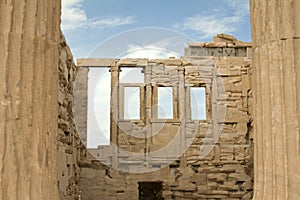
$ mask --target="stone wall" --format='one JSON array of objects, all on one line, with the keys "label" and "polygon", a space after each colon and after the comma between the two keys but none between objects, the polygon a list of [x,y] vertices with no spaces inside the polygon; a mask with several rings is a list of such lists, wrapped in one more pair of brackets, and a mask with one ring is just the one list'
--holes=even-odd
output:
[{"label": "stone wall", "polygon": [[[111,122],[111,146],[101,146],[97,149],[88,149],[82,155],[80,161],[81,172],[78,186],[82,192],[82,198],[88,199],[115,199],[138,199],[139,192],[138,188],[139,182],[163,182],[163,199],[251,199],[253,187],[252,155],[252,117],[251,62],[247,57],[229,57],[187,56],[180,59],[164,59],[160,60],[136,59],[123,59],[114,61],[107,65],[107,60],[84,59],[77,61],[85,66],[97,66],[110,67],[112,75],[112,91],[118,92],[112,92],[111,113],[114,117]],[[119,81],[119,68],[128,66],[144,68],[145,83],[140,87],[143,94],[141,98],[141,119],[132,121],[122,119],[119,110],[122,103]],[[157,86],[173,86],[174,118],[165,120],[157,119],[155,106]],[[207,119],[198,121],[192,120],[189,99],[189,88],[199,86],[206,87]]]},{"label": "stone wall", "polygon": [[244,57],[251,58],[252,51],[251,46],[253,45],[249,42],[245,42],[237,40],[236,38],[231,35],[225,34],[221,33],[223,34],[219,34],[213,38],[213,42],[197,42],[189,43],[189,47],[185,49],[185,56],[211,56],[220,57],[218,56],[225,57]]},{"label": "stone wall", "polygon": [[253,45],[253,54],[254,78],[255,84],[253,84],[254,96],[254,125],[255,129],[254,133],[255,152],[254,156],[255,186],[255,192],[254,199],[299,199],[300,195],[300,191],[298,187],[300,184],[300,170],[299,166],[300,160],[300,97],[300,11],[300,1],[296,0],[285,1],[259,0],[251,0],[251,14]]},{"label": "stone wall", "polygon": [[58,96],[58,127],[57,142],[58,176],[58,187],[59,191],[60,199],[69,200],[73,200],[77,198],[79,194],[77,187],[79,176],[78,157],[80,154],[80,149],[85,147],[81,143],[75,122],[75,119],[73,109],[74,102],[73,95],[75,80],[77,73],[77,69],[74,63],[72,55],[70,49],[67,45],[65,40],[63,36],[61,36],[60,49],[59,63],[58,72],[59,77],[58,82],[59,87]]}]

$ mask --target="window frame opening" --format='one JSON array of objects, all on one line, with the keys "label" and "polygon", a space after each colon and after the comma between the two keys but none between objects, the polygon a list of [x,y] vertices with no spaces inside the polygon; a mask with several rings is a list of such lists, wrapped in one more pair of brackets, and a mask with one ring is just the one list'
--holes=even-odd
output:
[{"label": "window frame opening", "polygon": [[[119,113],[119,121],[127,121],[143,123],[141,122],[144,121],[144,102],[145,96],[144,98],[145,92],[145,80],[144,67],[140,66],[120,66],[119,69],[119,103],[118,107]],[[129,118],[127,114],[128,114],[127,110],[128,106],[125,98],[126,96],[126,88],[131,88],[129,87],[134,87],[139,88],[139,102],[137,106],[136,110],[140,110],[139,111],[138,117]],[[122,75],[122,72],[126,72],[127,73]],[[129,73],[134,73],[130,75]],[[128,76],[130,77],[125,77]]]},{"label": "window frame opening", "polygon": [[[120,84],[119,89],[119,120],[132,121],[139,121],[143,119],[144,118],[143,113],[143,105],[142,105],[144,101],[144,88],[142,85],[136,84]],[[128,105],[128,104],[125,103],[129,103],[131,102],[126,102],[126,88],[139,88],[139,95],[138,93],[139,102],[136,109],[139,110],[139,113],[137,118],[128,118],[126,115],[126,109]],[[134,98],[133,96],[132,98]]]},{"label": "window frame opening", "polygon": [[[204,86],[193,86],[187,88],[188,92],[189,106],[189,116],[190,120],[195,121],[204,121],[208,120],[208,109],[207,92],[207,88]],[[198,94],[196,94],[194,93],[198,90]],[[195,92],[191,92],[194,91],[196,91]],[[201,93],[199,93],[200,90]],[[197,104],[196,105],[196,106],[193,105]],[[200,103],[199,101],[200,99]]]},{"label": "window frame opening", "polygon": [[[153,85],[152,88],[152,116],[151,118],[152,122],[178,122],[179,120],[179,113],[178,94],[178,85],[162,84],[158,83],[160,84]],[[173,117],[171,118],[160,118],[159,116],[158,93],[158,88],[160,88],[161,87],[171,87],[172,89],[172,101]]]},{"label": "window frame opening", "polygon": [[[156,114],[157,119],[174,119],[174,88],[169,86],[158,86],[157,89],[157,116]],[[169,113],[170,111],[170,115]]]}]

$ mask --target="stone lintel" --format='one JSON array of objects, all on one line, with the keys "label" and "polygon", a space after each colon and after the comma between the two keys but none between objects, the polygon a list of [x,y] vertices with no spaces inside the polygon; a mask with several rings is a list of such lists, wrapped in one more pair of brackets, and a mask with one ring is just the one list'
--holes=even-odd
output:
[{"label": "stone lintel", "polygon": [[151,60],[144,58],[126,58],[122,59],[104,58],[81,58],[77,59],[77,66],[82,67],[100,67],[117,66],[121,67],[124,66],[133,67],[137,67],[146,66],[152,63],[153,64],[163,64],[167,66],[180,66],[184,63],[186,63],[186,60],[174,58],[173,58],[151,59]]},{"label": "stone lintel", "polygon": [[114,65],[115,61],[115,59],[111,58],[78,58],[77,61],[77,66],[82,67],[106,67]]},{"label": "stone lintel", "polygon": [[182,65],[182,61],[181,59],[171,58],[168,58],[164,59],[153,59],[148,62],[159,64],[162,64],[170,66],[180,66]]}]

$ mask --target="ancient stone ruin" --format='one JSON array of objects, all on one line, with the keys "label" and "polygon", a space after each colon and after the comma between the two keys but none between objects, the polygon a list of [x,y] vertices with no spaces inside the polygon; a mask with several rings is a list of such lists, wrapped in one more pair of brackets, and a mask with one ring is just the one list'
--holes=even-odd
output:
[{"label": "ancient stone ruin", "polygon": [[[0,199],[179,199],[300,199],[300,170],[299,166],[300,160],[300,110],[299,86],[300,74],[300,24],[300,1],[271,1],[251,0],[252,44],[239,41],[231,35],[221,34],[213,38],[213,42],[190,43],[182,58],[150,59],[79,59],[76,67],[68,46],[60,30],[60,1],[9,1],[0,1],[0,58],[1,62],[0,119]],[[87,79],[88,67],[106,67],[110,69],[111,79],[111,96],[110,145],[91,149],[86,149],[87,97]],[[139,95],[138,117],[131,119],[127,116],[126,91],[134,87]],[[120,73],[127,68],[139,70],[144,78],[143,82],[127,83],[120,79]],[[157,106],[165,89],[169,91],[169,103],[171,110],[166,118],[160,117],[161,107]],[[200,110],[193,107],[197,95],[203,96]],[[81,96],[80,101],[74,100],[75,95]]]},{"label": "ancient stone ruin", "polygon": [[[186,55],[179,59],[172,58],[166,59],[123,59],[119,60],[111,59],[79,59],[77,63],[79,67],[78,79],[74,89],[78,94],[77,98],[82,100],[87,98],[88,86],[87,82],[88,74],[88,67],[108,67],[111,74],[111,142],[110,146],[101,146],[81,152],[79,160],[80,176],[78,187],[84,199],[96,199],[100,196],[104,199],[143,199],[142,193],[149,198],[154,192],[149,189],[142,192],[142,184],[150,183],[160,185],[161,199],[223,199],[228,198],[251,199],[253,189],[253,172],[252,117],[251,108],[252,102],[251,79],[251,44],[242,42],[229,35],[220,34],[215,37],[213,42],[201,43],[191,43],[186,50]],[[128,88],[134,88],[138,90],[140,100],[139,107],[140,116],[136,119],[126,119],[126,92]],[[170,89],[172,116],[166,119],[159,114],[161,108],[157,106],[162,90]],[[201,119],[197,118],[198,113],[194,114],[196,107],[192,108],[194,91],[202,92],[205,97],[204,109],[196,112],[205,112]],[[120,74],[127,69],[142,71],[143,81],[126,80],[122,79]],[[81,113],[87,110],[87,100],[76,103],[74,113]],[[80,125],[82,142],[86,144],[86,127]],[[83,124],[88,120],[82,118]]]}]

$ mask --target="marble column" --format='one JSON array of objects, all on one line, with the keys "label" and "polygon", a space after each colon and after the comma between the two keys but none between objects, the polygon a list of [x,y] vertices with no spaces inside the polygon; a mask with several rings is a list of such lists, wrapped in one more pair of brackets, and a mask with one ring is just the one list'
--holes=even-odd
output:
[{"label": "marble column", "polygon": [[253,88],[254,94],[254,142],[255,146],[254,165],[254,174],[255,186],[254,199],[258,200],[265,199],[300,199],[300,193],[299,187],[300,183],[300,121],[300,12],[300,1],[296,0],[282,0],[278,1],[274,0],[251,0],[251,19],[252,25],[254,82]]}]

